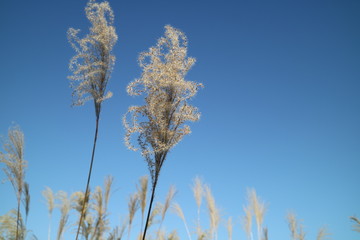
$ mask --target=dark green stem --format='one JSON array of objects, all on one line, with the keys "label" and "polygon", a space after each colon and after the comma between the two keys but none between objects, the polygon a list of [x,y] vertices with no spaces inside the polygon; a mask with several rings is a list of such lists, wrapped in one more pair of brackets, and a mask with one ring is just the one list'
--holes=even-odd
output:
[{"label": "dark green stem", "polygon": [[97,110],[96,115],[96,124],[94,140],[92,154],[89,170],[86,188],[84,201],[83,204],[80,218],[76,236],[76,240],[78,240],[78,237],[82,223],[84,217],[85,211],[85,207],[87,204],[89,200],[89,187],[92,170],[95,152],[97,139],[98,132],[99,120],[100,111],[98,112]]},{"label": "dark green stem", "polygon": [[151,213],[152,206],[155,194],[155,191],[157,183],[157,176],[153,184],[152,189],[152,193],[150,201],[149,209],[148,210],[147,217],[144,229],[144,234],[143,232],[142,240],[145,240],[147,230],[148,226],[148,224]]},{"label": "dark green stem", "polygon": [[16,238],[14,239],[18,240],[19,235],[18,231],[19,231],[18,227],[19,229],[20,214],[20,199],[18,199],[17,214],[17,218],[16,233]]}]

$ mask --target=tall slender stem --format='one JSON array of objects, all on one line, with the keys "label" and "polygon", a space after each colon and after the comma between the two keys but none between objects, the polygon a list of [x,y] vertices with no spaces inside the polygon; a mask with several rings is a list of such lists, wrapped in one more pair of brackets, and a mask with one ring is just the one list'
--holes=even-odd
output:
[{"label": "tall slender stem", "polygon": [[157,179],[156,178],[152,187],[152,193],[151,197],[148,211],[147,216],[146,222],[145,224],[144,231],[143,235],[142,240],[145,240],[147,230],[148,226],[148,224],[151,213],[152,206],[155,194],[155,191],[157,183]]},{"label": "tall slender stem", "polygon": [[19,229],[18,230],[20,218],[20,199],[18,198],[17,213],[17,218],[16,233],[16,238],[14,239],[18,240],[19,235],[18,231]]},{"label": "tall slender stem", "polygon": [[48,231],[48,240],[50,240],[51,230],[51,215],[50,217]]},{"label": "tall slender stem", "polygon": [[97,139],[99,122],[99,114],[97,111],[96,118],[96,124],[94,140],[92,154],[89,170],[86,188],[84,201],[83,204],[80,218],[76,236],[76,240],[78,239],[78,237],[82,223],[84,217],[85,211],[85,207],[89,199],[89,187],[92,170],[95,152]]}]

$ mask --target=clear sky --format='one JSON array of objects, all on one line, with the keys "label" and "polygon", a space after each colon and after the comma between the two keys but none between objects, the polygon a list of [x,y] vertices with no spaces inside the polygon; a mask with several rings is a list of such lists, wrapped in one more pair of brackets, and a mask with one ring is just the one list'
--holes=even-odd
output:
[{"label": "clear sky", "polygon": [[[137,63],[138,54],[156,44],[157,39],[163,35],[166,23],[182,30],[189,39],[188,54],[198,60],[186,79],[199,82],[205,85],[192,102],[202,113],[201,121],[191,124],[192,133],[173,149],[164,164],[159,182],[157,200],[163,200],[170,185],[174,184],[179,189],[175,200],[181,204],[191,226],[196,216],[196,205],[190,188],[193,178],[200,176],[210,185],[223,217],[234,216],[234,239],[246,239],[240,221],[248,187],[255,188],[268,207],[265,223],[269,230],[269,239],[291,239],[285,218],[289,211],[294,211],[303,222],[308,239],[315,239],[318,228],[326,225],[333,239],[359,239],[359,234],[352,231],[349,216],[360,216],[360,16],[360,1],[354,0],[266,0],[210,1],[197,0],[167,1],[124,0],[110,2],[115,15],[115,25],[119,39],[113,51],[117,58],[114,71],[108,86],[115,96],[104,102],[91,187],[102,185],[105,175],[115,176],[114,189],[110,204],[112,225],[119,224],[119,216],[126,216],[128,194],[134,191],[138,178],[149,173],[140,153],[127,150],[123,142],[124,132],[121,119],[129,106],[141,103],[141,99],[128,96],[125,90],[128,83],[140,76],[141,70]],[[85,188],[95,124],[93,104],[72,108],[68,76],[68,61],[75,53],[67,41],[66,32],[69,27],[79,28],[86,33],[89,26],[84,11],[86,1],[17,0],[0,2],[0,105],[1,109],[0,134],[5,136],[12,123],[20,125],[25,134],[25,157],[29,164],[26,179],[30,184],[31,202],[28,226],[40,239],[47,239],[48,218],[46,204],[40,193],[46,186],[71,193]],[[0,216],[16,206],[15,197],[10,182],[0,184]],[[164,224],[167,230],[176,229],[185,240],[185,230],[180,220],[171,214]],[[52,221],[54,235],[59,218],[57,210]],[[219,239],[225,239],[225,228],[222,224],[219,230]],[[203,207],[204,228],[207,211]],[[5,176],[1,171],[0,178],[4,180]]]}]

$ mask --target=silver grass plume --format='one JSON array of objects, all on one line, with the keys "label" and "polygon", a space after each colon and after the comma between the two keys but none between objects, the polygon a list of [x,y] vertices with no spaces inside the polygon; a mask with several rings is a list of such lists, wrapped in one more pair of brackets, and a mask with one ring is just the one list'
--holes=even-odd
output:
[{"label": "silver grass plume", "polygon": [[152,183],[152,191],[146,223],[144,229],[143,240],[145,239],[147,226],[150,215],[153,200],[161,168],[170,149],[180,142],[184,136],[190,133],[190,127],[184,123],[188,121],[199,121],[200,115],[197,109],[187,102],[195,95],[202,84],[184,80],[185,76],[195,62],[195,58],[187,57],[187,39],[184,33],[168,25],[165,28],[165,36],[159,39],[156,46],[150,48],[148,52],[140,53],[139,60],[140,67],[143,69],[141,77],[130,83],[127,88],[128,94],[134,96],[145,94],[145,104],[142,106],[133,106],[129,108],[123,119],[123,123],[126,129],[125,142],[129,149],[134,150],[138,150],[132,142],[132,136],[135,136],[140,150],[146,161],[150,172]]},{"label": "silver grass plume", "polygon": [[114,66],[115,58],[112,54],[112,50],[117,40],[114,24],[114,15],[112,9],[107,1],[98,3],[94,0],[90,0],[85,9],[86,15],[91,24],[90,33],[83,38],[78,37],[80,30],[71,28],[68,31],[68,39],[71,45],[77,53],[70,61],[69,67],[74,75],[68,77],[71,81],[71,86],[73,89],[73,96],[74,98],[73,105],[82,105],[87,101],[93,99],[97,117],[100,113],[101,103],[112,96],[111,92],[106,92],[106,87]]},{"label": "silver grass plume", "polygon": [[243,219],[244,228],[248,238],[248,240],[253,240],[252,229],[252,214],[251,205],[250,205],[243,207],[245,214],[245,215]]},{"label": "silver grass plume", "polygon": [[205,186],[205,198],[207,202],[207,204],[210,220],[210,235],[212,239],[216,239],[217,240],[217,231],[220,221],[220,212],[217,206],[216,205],[215,200],[212,194],[211,190],[209,186]]},{"label": "silver grass plume", "polygon": [[42,194],[46,201],[48,209],[49,214],[49,218],[48,235],[48,240],[50,240],[51,230],[51,222],[52,214],[54,207],[55,197],[53,192],[51,188],[47,187],[42,192]]},{"label": "silver grass plume", "polygon": [[253,189],[249,189],[248,192],[248,200],[257,225],[257,235],[259,240],[262,238],[263,231],[264,231],[262,227],[266,210],[266,208],[265,203],[261,201],[259,197],[257,195],[255,190]]},{"label": "silver grass plume", "polygon": [[204,193],[204,187],[202,182],[200,178],[200,177],[197,176],[194,180],[193,187],[192,186],[193,193],[197,206],[197,227],[200,227],[200,209],[202,201],[202,200]]},{"label": "silver grass plume", "polygon": [[92,195],[92,198],[94,201],[92,205],[92,209],[95,211],[94,222],[94,228],[93,226],[94,231],[92,234],[92,238],[90,239],[100,240],[104,239],[104,234],[108,229],[109,231],[109,222],[107,218],[108,216],[108,211],[107,211],[110,194],[111,188],[113,181],[113,177],[109,176],[108,175],[105,179],[104,184],[104,191],[100,186],[96,187],[95,191]]},{"label": "silver grass plume", "polygon": [[24,159],[24,134],[18,126],[16,126],[9,129],[8,134],[8,140],[4,142],[3,147],[6,153],[0,152],[0,162],[5,164],[3,170],[7,177],[7,178],[11,183],[14,189],[16,195],[17,201],[17,209],[16,232],[16,239],[19,239],[19,228],[22,221],[20,219],[20,206],[25,185],[25,170],[27,166],[27,163]]},{"label": "silver grass plume", "polygon": [[165,202],[164,204],[161,204],[161,218],[159,226],[158,232],[157,236],[160,233],[161,229],[163,223],[167,212],[171,205],[171,203],[176,193],[176,189],[175,186],[171,185],[169,189],[168,193],[166,197]]},{"label": "silver grass plume", "polygon": [[139,198],[138,193],[133,193],[135,194],[131,194],[129,198],[128,207],[129,214],[128,215],[128,239],[130,239],[130,235],[133,221],[136,213],[139,208]]},{"label": "silver grass plume", "polygon": [[141,176],[139,183],[140,181],[140,186],[137,186],[138,194],[137,192],[139,199],[142,217],[141,222],[141,229],[143,226],[144,214],[145,212],[147,196],[148,182],[148,176],[143,176],[142,178]]},{"label": "silver grass plume", "polygon": [[[79,234],[86,238],[84,239],[89,239],[91,235],[93,232],[93,227],[94,219],[90,211],[91,211],[92,206],[88,201],[85,205],[85,193],[81,191],[77,191],[77,192],[72,193],[71,197],[72,209],[77,210],[75,211],[79,213],[79,220],[77,220],[76,225],[78,225],[80,221],[81,215],[83,215],[83,220],[80,228],[80,232]],[[89,196],[90,194],[90,189],[88,192]]]},{"label": "silver grass plume", "polygon": [[185,226],[185,227],[189,240],[192,240],[190,232],[188,226],[185,216],[181,207],[178,203],[174,203],[172,206],[172,208],[176,215],[181,218]]},{"label": "silver grass plume", "polygon": [[165,216],[171,204],[172,200],[173,200],[176,193],[176,189],[174,185],[171,185],[169,189],[168,193],[166,197],[164,205],[161,212],[161,221],[163,222],[165,218]]},{"label": "silver grass plume", "polygon": [[56,198],[61,201],[60,202],[59,206],[61,214],[60,220],[58,228],[57,236],[57,240],[59,240],[63,239],[63,233],[65,232],[68,222],[69,216],[69,212],[71,208],[71,202],[67,195],[67,193],[62,191],[60,191],[56,194]]},{"label": "silver grass plume", "polygon": [[299,220],[296,217],[294,213],[290,213],[287,215],[287,219],[289,227],[291,234],[292,239],[295,240],[304,240],[305,238],[305,233],[303,227],[303,226]]},{"label": "silver grass plume", "polygon": [[331,234],[328,232],[326,227],[323,227],[319,229],[316,240],[321,240],[330,239],[328,238]]},{"label": "silver grass plume", "polygon": [[107,0],[98,4],[95,0],[90,0],[85,9],[86,15],[91,24],[88,34],[83,38],[79,38],[78,34],[80,30],[70,28],[68,31],[68,39],[76,54],[70,61],[69,67],[73,74],[72,76],[69,76],[73,90],[73,105],[82,105],[87,101],[92,99],[94,103],[96,119],[96,124],[92,155],[89,169],[84,202],[76,236],[77,240],[84,216],[85,205],[88,201],[88,194],[95,151],[98,132],[99,121],[102,103],[106,99],[112,96],[112,92],[106,92],[106,88],[114,66],[115,61],[115,57],[112,53],[113,48],[117,40],[114,24],[114,14]]},{"label": "silver grass plume", "polygon": [[178,234],[176,230],[174,230],[167,236],[167,240],[180,240],[180,236],[179,238]]},{"label": "silver grass plume", "polygon": [[[0,239],[5,240],[25,240],[26,237],[28,232],[29,232],[26,228],[22,217],[20,212],[19,220],[18,221],[17,210],[12,208],[9,212],[4,215],[0,216]],[[18,231],[18,235],[16,235],[17,230]]]},{"label": "silver grass plume", "polygon": [[[131,136],[137,135],[137,141],[143,155],[147,160],[153,183],[156,179],[168,152],[175,145],[186,135],[190,133],[190,127],[183,124],[187,121],[199,121],[200,114],[195,107],[189,105],[188,100],[195,95],[202,84],[184,80],[185,76],[195,62],[195,58],[187,57],[187,38],[181,31],[167,25],[165,35],[165,37],[161,37],[155,47],[151,47],[148,52],[140,53],[139,62],[143,70],[141,77],[130,83],[127,88],[128,94],[134,96],[144,94],[146,104],[142,106],[133,106],[129,108],[128,112],[124,117],[123,122],[126,129],[125,144],[132,150],[139,150],[131,143]],[[141,116],[145,116],[144,120]],[[130,117],[129,122],[127,117]]]}]

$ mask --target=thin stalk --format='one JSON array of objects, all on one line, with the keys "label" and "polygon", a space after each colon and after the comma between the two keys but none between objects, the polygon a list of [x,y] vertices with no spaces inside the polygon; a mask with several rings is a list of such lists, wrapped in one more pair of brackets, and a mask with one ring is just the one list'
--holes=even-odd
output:
[{"label": "thin stalk", "polygon": [[162,227],[163,221],[161,221],[156,235],[156,239],[160,239],[160,235],[159,237],[160,233]]},{"label": "thin stalk", "polygon": [[184,221],[184,223],[186,230],[189,240],[192,240],[190,232],[186,221]]},{"label": "thin stalk", "polygon": [[16,238],[14,239],[18,240],[18,231],[20,216],[20,199],[18,199],[17,214],[17,219],[16,234]]},{"label": "thin stalk", "polygon": [[48,240],[50,240],[51,230],[51,217],[49,221],[48,235]]},{"label": "thin stalk", "polygon": [[151,214],[151,210],[155,194],[155,191],[157,183],[157,178],[154,182],[154,183],[152,187],[152,191],[149,207],[146,221],[144,229],[144,233],[142,237],[142,240],[145,240],[147,230],[148,226],[149,219]]},{"label": "thin stalk", "polygon": [[96,112],[96,124],[94,140],[92,152],[92,155],[89,170],[86,188],[85,194],[85,198],[83,204],[80,218],[76,236],[76,240],[78,240],[78,236],[80,231],[80,227],[81,227],[84,215],[85,209],[85,207],[89,199],[89,187],[92,170],[95,152],[97,139],[98,132],[99,120],[100,111],[98,109]]},{"label": "thin stalk", "polygon": [[197,212],[197,225],[200,229],[200,207],[198,207]]},{"label": "thin stalk", "polygon": [[[142,214],[141,227],[140,227],[142,230],[144,217]],[[140,233],[141,235],[141,231],[140,229]]]}]

